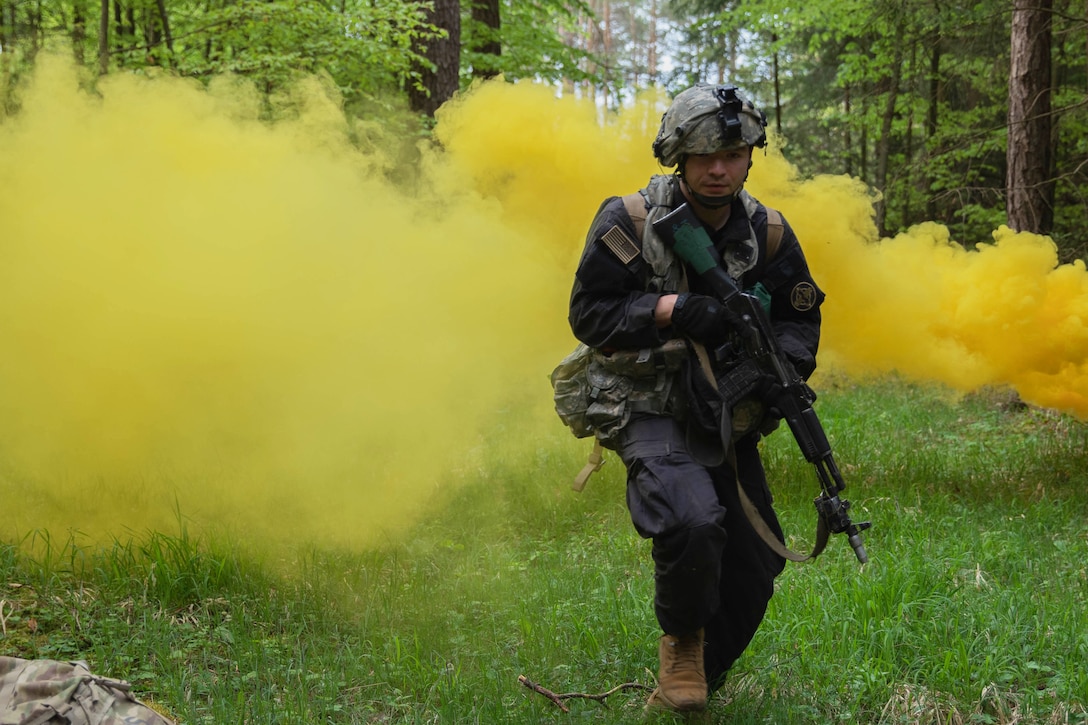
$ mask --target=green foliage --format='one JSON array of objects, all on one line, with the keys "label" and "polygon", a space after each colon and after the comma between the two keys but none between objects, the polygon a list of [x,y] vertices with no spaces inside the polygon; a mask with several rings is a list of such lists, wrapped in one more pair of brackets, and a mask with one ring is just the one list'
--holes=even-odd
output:
[{"label": "green foliage", "polygon": [[1053,236],[1062,253],[1062,262],[1076,258],[1088,258],[1088,243],[1082,231],[1088,227],[1088,196],[1084,193],[1088,186],[1088,105],[1083,89],[1088,86],[1088,81],[1083,75],[1071,74],[1077,83],[1059,92],[1053,100],[1054,107],[1061,110],[1056,123],[1057,137],[1057,147],[1060,158],[1057,169],[1056,204],[1063,223]]},{"label": "green foliage", "polygon": [[[206,79],[226,72],[249,79],[265,94],[281,93],[304,75],[323,74],[331,79],[347,102],[376,97],[418,81],[416,44],[436,36],[439,31],[425,21],[426,2],[422,0],[342,0],[334,4],[311,0],[251,0],[229,1],[165,0],[169,36],[154,0],[136,0],[126,4],[120,22],[109,23],[109,68],[139,70],[162,67],[184,76]],[[28,27],[23,34],[13,27],[6,51],[22,52],[21,65],[32,61],[37,50],[49,39],[68,39],[77,60],[97,68],[99,4],[80,4],[80,0],[63,0],[47,5],[39,27]],[[78,34],[72,28],[72,14],[79,5],[85,19]]]},{"label": "green foliage", "polygon": [[[844,173],[856,176],[882,193],[884,231],[890,234],[926,220],[950,225],[956,239],[983,240],[1004,218],[1010,5],[990,0],[961,7],[932,1],[818,0],[800,5],[779,0],[670,0],[659,7],[637,0],[623,0],[604,7],[581,0],[502,1],[498,29],[473,19],[471,3],[462,3],[462,88],[480,73],[573,86],[616,107],[652,81],[675,91],[698,80],[726,80],[742,86],[781,128],[792,161],[807,174]],[[159,68],[204,80],[225,72],[250,79],[268,99],[283,94],[299,76],[317,74],[335,87],[352,113],[368,113],[422,80],[418,71],[429,63],[415,52],[440,31],[426,22],[425,0],[165,0],[166,24],[155,0],[123,0],[109,26],[109,69],[157,72]],[[1088,222],[1088,106],[1083,101],[1088,74],[1083,58],[1088,31],[1082,8],[1066,2],[1053,17],[1055,231],[1063,262],[1085,254],[1082,230]],[[11,92],[41,48],[64,41],[81,64],[97,70],[99,4],[83,0],[5,0],[0,6],[0,102],[10,113],[17,99]],[[650,77],[651,25],[659,65]],[[495,42],[501,53],[485,52]]]},{"label": "green foliage", "polygon": [[[968,235],[992,231],[963,228],[964,208],[984,196],[991,206],[1004,188],[1004,152],[990,153],[1003,140],[1002,131],[1006,112],[1005,89],[977,63],[993,65],[994,46],[989,46],[985,55],[967,54],[968,67],[961,67],[965,40],[992,21],[992,16],[958,15],[953,18],[945,7],[918,1],[907,6],[864,2],[809,6],[801,19],[784,25],[783,38],[787,46],[807,48],[807,56],[791,56],[792,71],[785,79],[803,81],[800,102],[792,102],[786,122],[787,137],[799,132],[802,139],[813,112],[820,113],[818,124],[840,131],[828,137],[839,149],[793,144],[791,151],[803,168],[852,173],[875,184],[877,142],[882,140],[889,145],[889,176],[883,191],[888,203],[886,226],[893,232],[923,220],[941,221]],[[936,134],[926,128],[931,101],[931,60],[936,49],[942,53]],[[882,137],[890,92],[896,96],[890,137]],[[826,167],[828,159],[847,159],[846,168]],[[796,72],[816,62],[818,75]],[[999,46],[998,58],[1008,50]],[[889,86],[898,75],[898,86]],[[1001,198],[995,207],[1003,209]]]},{"label": "green foliage", "polygon": [[[549,82],[600,80],[585,69],[594,59],[591,54],[566,42],[564,36],[574,35],[581,15],[591,11],[582,1],[568,2],[551,1],[528,3],[506,0],[501,3],[501,27],[498,32],[473,19],[468,2],[462,4],[462,71],[463,85],[470,83],[476,71],[483,70],[501,74],[509,80],[534,79]],[[497,56],[475,50],[490,42],[500,42],[502,52]]]},{"label": "green foliage", "polygon": [[[780,104],[782,127],[790,157],[807,173],[849,173],[878,188],[886,202],[885,230],[890,234],[927,219],[950,225],[957,239],[985,240],[1004,217],[1010,6],[988,0],[963,7],[922,0],[892,3],[879,0],[793,4],[777,0],[740,0],[723,5],[692,0],[672,0],[669,6],[686,34],[675,81],[682,85],[697,79],[715,80],[718,71],[753,94],[775,124],[776,100]],[[1082,147],[1085,76],[1083,50],[1088,28],[1080,8],[1055,13],[1054,44],[1056,122],[1059,130],[1053,175],[1057,179],[1055,236],[1067,260],[1084,252],[1081,238],[1088,208],[1082,193],[1088,164]],[[887,179],[878,177],[878,154],[887,150]],[[891,103],[893,117],[885,118]]]},{"label": "green foliage", "polygon": [[412,76],[412,63],[417,59],[412,50],[413,42],[435,36],[435,30],[424,22],[424,7],[422,3],[381,0],[372,3],[354,2],[340,10],[334,10],[315,0],[284,0],[276,2],[246,2],[225,5],[189,19],[194,29],[193,43],[189,52],[178,54],[177,67],[182,74],[199,76],[228,72],[252,78],[263,89],[281,88],[301,75],[325,71],[335,80],[342,94],[350,101],[355,93],[371,94],[383,88],[394,87]]}]

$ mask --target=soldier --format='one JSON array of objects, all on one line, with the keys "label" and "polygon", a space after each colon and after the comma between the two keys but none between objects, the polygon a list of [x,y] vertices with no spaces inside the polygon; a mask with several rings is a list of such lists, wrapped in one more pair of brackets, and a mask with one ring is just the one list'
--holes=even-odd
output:
[{"label": "soldier", "polygon": [[765,147],[766,116],[732,86],[698,84],[678,94],[664,116],[652,150],[662,167],[677,167],[673,174],[654,175],[640,193],[605,199],[592,223],[573,287],[568,318],[575,336],[593,351],[591,425],[601,443],[617,451],[627,468],[627,503],[634,527],[642,537],[651,539],[655,573],[655,613],[661,629],[658,685],[646,705],[680,711],[704,710],[709,693],[721,686],[728,669],[748,645],[763,618],[784,560],[757,537],[738,500],[737,480],[781,541],[782,537],[757,447],[760,436],[777,426],[777,418],[753,398],[720,415],[714,409],[716,390],[697,359],[703,356],[716,377],[727,373],[736,332],[731,314],[656,234],[651,223],[686,201],[706,228],[738,288],[758,296],[768,310],[777,340],[799,374],[807,378],[815,368],[823,294],[812,279],[798,239],[783,218],[743,190],[755,147]]}]

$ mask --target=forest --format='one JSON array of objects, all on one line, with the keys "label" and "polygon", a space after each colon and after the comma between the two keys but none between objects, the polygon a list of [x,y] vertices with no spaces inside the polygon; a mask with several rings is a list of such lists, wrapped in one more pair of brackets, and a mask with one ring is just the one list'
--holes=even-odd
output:
[{"label": "forest", "polygon": [[[865,535],[870,562],[861,567],[842,536],[815,562],[787,566],[757,637],[709,705],[715,723],[1088,725],[1088,239],[1088,4],[1057,0],[946,4],[938,0],[735,0],[47,0],[0,0],[0,655],[35,660],[84,661],[183,723],[628,723],[640,720],[658,661],[652,545],[633,530],[625,502],[626,469],[614,455],[580,494],[570,488],[592,449],[557,420],[547,374],[573,347],[567,315],[572,270],[591,212],[610,189],[632,190],[656,169],[649,148],[661,98],[699,80],[736,84],[767,113],[772,148],[755,161],[748,188],[787,215],[827,296],[815,390],[819,412]],[[790,548],[811,552],[816,476],[786,424],[760,444]],[[554,702],[524,685],[522,676],[558,693],[613,695]]]},{"label": "forest", "polygon": [[1088,213],[1088,6],[1068,0],[984,0],[964,6],[932,0],[819,0],[801,5],[774,0],[479,0],[0,0],[0,85],[6,112],[16,112],[18,84],[42,49],[61,46],[92,74],[164,72],[204,81],[226,72],[249,79],[270,99],[302,74],[318,74],[336,85],[347,113],[364,118],[405,118],[424,135],[438,106],[479,79],[500,76],[508,82],[532,81],[555,86],[556,93],[595,98],[603,112],[620,108],[642,89],[657,86],[674,92],[697,80],[736,84],[757,101],[788,158],[806,174],[844,174],[860,178],[873,192],[876,227],[887,237],[926,220],[940,222],[965,244],[986,238],[1000,225],[1051,236],[1064,263],[1083,257],[1088,246],[1082,233]]}]

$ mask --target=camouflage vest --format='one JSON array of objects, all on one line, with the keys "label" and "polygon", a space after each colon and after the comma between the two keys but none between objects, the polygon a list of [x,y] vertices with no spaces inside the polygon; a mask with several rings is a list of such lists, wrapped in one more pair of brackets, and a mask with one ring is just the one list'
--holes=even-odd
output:
[{"label": "camouflage vest", "polygon": [[[658,347],[606,354],[580,343],[551,373],[556,412],[578,438],[594,435],[603,446],[615,449],[619,443],[618,436],[634,413],[682,415],[684,403],[681,386],[677,384],[678,374],[692,352],[686,340],[673,339]],[[641,252],[651,271],[646,290],[666,294],[686,291],[687,282],[683,265],[654,230],[653,222],[673,209],[679,190],[677,178],[670,175],[654,175],[645,189],[623,197],[624,205],[641,239],[641,248],[635,249],[626,238],[628,234],[616,227],[602,235],[603,242],[626,264]],[[742,189],[740,197],[749,220],[750,238],[727,249],[723,259],[730,274],[737,279],[758,263],[759,246],[750,220],[759,204]]]},{"label": "camouflage vest", "polygon": [[173,725],[171,721],[134,698],[128,683],[92,674],[84,662],[63,662],[48,660],[27,660],[0,655],[0,725]]},{"label": "camouflage vest", "polygon": [[[673,175],[654,175],[646,188],[635,194],[624,197],[625,206],[641,237],[643,257],[650,266],[653,272],[648,291],[666,293],[675,293],[683,290],[686,286],[682,264],[654,231],[652,223],[674,209],[676,196],[679,192],[677,178]],[[731,245],[723,252],[723,260],[730,275],[739,280],[744,273],[752,269],[758,261],[759,247],[755,231],[751,224],[751,219],[760,204],[743,189],[738,194],[749,221],[749,238],[738,244]],[[638,209],[640,200],[641,196],[642,209]]]}]

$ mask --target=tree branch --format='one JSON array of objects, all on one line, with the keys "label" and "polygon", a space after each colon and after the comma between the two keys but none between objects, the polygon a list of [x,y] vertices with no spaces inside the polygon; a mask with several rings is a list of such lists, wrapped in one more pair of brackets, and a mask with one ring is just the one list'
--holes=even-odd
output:
[{"label": "tree branch", "polygon": [[577,692],[558,694],[530,680],[523,675],[518,675],[518,681],[525,687],[544,696],[550,700],[565,713],[569,713],[569,709],[562,701],[570,699],[589,699],[604,703],[605,699],[611,695],[624,690],[635,690],[652,691],[652,687],[640,683],[630,682],[619,685],[603,693],[594,694]]}]

